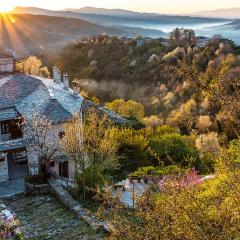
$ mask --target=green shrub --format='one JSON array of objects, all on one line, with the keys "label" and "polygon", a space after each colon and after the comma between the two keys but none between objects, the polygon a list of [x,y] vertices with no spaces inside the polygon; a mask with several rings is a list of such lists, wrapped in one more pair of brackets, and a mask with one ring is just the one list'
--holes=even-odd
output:
[{"label": "green shrub", "polygon": [[156,131],[157,134],[160,135],[169,134],[176,133],[180,133],[179,129],[176,128],[168,125],[164,125],[159,127],[158,127]]},{"label": "green shrub", "polygon": [[164,162],[165,165],[178,165],[184,167],[190,167],[194,166],[194,162],[196,162],[199,158],[198,153],[196,148],[187,141],[186,137],[181,135],[177,133],[169,133],[171,134],[166,134],[152,138],[150,141],[150,145],[151,147],[158,156],[160,160]]},{"label": "green shrub", "polygon": [[47,182],[47,177],[49,177],[44,174],[37,174],[39,175],[27,176],[25,178],[25,182],[35,185],[37,185],[46,184]]},{"label": "green shrub", "polygon": [[174,174],[173,175],[181,173],[186,170],[180,168],[179,166],[175,165],[169,165],[169,166],[162,168],[151,166],[139,168],[138,170],[130,174],[130,176],[142,177],[149,176],[153,176],[157,177],[158,176],[170,175]]}]

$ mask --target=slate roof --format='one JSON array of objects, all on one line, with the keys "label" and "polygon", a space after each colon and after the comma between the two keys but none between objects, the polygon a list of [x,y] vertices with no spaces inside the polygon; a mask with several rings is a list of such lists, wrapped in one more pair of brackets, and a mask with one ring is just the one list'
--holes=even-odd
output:
[{"label": "slate roof", "polygon": [[[0,109],[15,108],[17,112],[26,117],[31,118],[33,113],[40,114],[44,114],[47,118],[51,120],[55,123],[63,122],[68,120],[77,113],[80,112],[82,104],[83,98],[79,95],[80,96],[75,96],[72,89],[65,89],[63,83],[57,83],[52,80],[43,78],[30,76],[21,74],[16,74],[0,79]],[[9,116],[11,117],[12,113]]]},{"label": "slate roof", "polygon": [[47,118],[54,123],[64,122],[70,120],[72,117],[72,115],[62,107],[56,99],[51,99],[49,103],[44,112],[44,115],[49,117]]},{"label": "slate roof", "polygon": [[129,121],[126,119],[122,117],[118,114],[105,107],[98,105],[95,103],[91,101],[84,99],[82,105],[82,109],[83,113],[86,113],[90,110],[88,109],[94,108],[98,110],[100,112],[105,114],[110,117],[113,121],[114,123],[119,124],[127,124]]},{"label": "slate roof", "polygon": [[[60,123],[68,120],[81,111],[86,111],[90,108],[93,107],[105,113],[117,123],[125,123],[128,121],[119,115],[104,107],[102,107],[88,100],[85,100],[81,95],[75,96],[72,89],[65,89],[63,83],[58,83],[50,79],[49,79],[21,74],[15,74],[1,78],[0,79],[0,111],[5,110],[2,118],[6,119],[6,117],[12,118],[16,112],[23,116],[30,118],[32,117],[33,113],[38,114],[43,114],[54,123]],[[13,109],[15,109],[15,113]]]},{"label": "slate roof", "polygon": [[9,108],[5,109],[0,109],[0,121],[10,120],[15,119],[17,118],[18,114],[15,108]]},{"label": "slate roof", "polygon": [[11,56],[11,55],[4,52],[0,52],[0,59],[13,58],[13,56]]},{"label": "slate roof", "polygon": [[4,152],[12,150],[16,150],[18,149],[25,148],[27,145],[26,140],[22,138],[20,139],[18,139],[10,141],[4,142],[0,142],[0,152]]}]

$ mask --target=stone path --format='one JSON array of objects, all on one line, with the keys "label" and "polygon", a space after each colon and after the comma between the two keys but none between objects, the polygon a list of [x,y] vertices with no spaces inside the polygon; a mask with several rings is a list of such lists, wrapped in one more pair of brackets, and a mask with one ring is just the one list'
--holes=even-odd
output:
[{"label": "stone path", "polygon": [[14,197],[3,200],[7,207],[16,213],[17,216],[21,223],[24,227],[25,239],[34,240],[98,240],[103,239],[102,236],[98,235],[85,223],[77,218],[68,210],[54,197],[50,195],[33,197],[31,196],[19,195]]},{"label": "stone path", "polygon": [[62,187],[61,182],[60,182],[56,179],[51,178],[53,179],[48,180],[49,183],[51,187],[52,191],[65,206],[79,218],[83,220],[91,226],[94,230],[100,232],[98,231],[108,232],[110,231],[110,227],[108,223],[104,221],[100,221],[91,211],[85,208],[83,208],[79,202],[73,199],[71,195]]},{"label": "stone path", "polygon": [[114,195],[120,196],[120,199],[123,204],[128,207],[133,207],[133,191],[134,193],[135,199],[143,195],[143,194],[149,186],[149,184],[144,183],[143,179],[139,182],[135,180],[133,181],[129,181],[131,180],[127,179],[115,184],[119,186],[124,186],[124,191],[122,188],[118,188],[115,190],[113,190],[113,195],[116,196]]}]

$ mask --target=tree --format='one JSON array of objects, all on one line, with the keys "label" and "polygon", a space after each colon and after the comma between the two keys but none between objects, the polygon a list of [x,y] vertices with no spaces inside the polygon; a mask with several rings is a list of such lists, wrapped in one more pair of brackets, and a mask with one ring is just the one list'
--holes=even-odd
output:
[{"label": "tree", "polygon": [[136,170],[140,167],[146,166],[149,164],[148,160],[149,155],[147,149],[148,151],[148,140],[144,132],[130,128],[125,128],[121,129],[121,127],[115,134],[116,139],[119,144],[118,149],[118,154],[120,157],[119,161],[121,169],[120,169],[124,176],[128,175],[127,174]]},{"label": "tree", "polygon": [[124,117],[129,118],[133,118],[138,120],[142,120],[144,117],[144,109],[143,105],[135,101],[131,100],[130,100],[126,102],[122,99],[117,99],[112,102],[106,104],[107,107],[113,111],[118,113]]},{"label": "tree", "polygon": [[118,168],[118,161],[117,152],[118,144],[114,136],[116,129],[108,118],[92,108],[86,114],[83,121],[80,115],[75,116],[72,121],[65,124],[64,129],[65,134],[61,141],[61,146],[63,150],[75,164],[76,168],[77,185],[84,190],[84,199],[86,188],[90,192],[95,191],[99,185],[103,184],[102,179],[107,175],[114,170]]},{"label": "tree", "polygon": [[16,63],[16,67],[17,71],[21,72],[25,74],[37,76],[40,76],[48,78],[50,75],[48,68],[45,66],[43,66],[41,59],[40,59],[35,56],[31,56],[26,59],[22,61]]},{"label": "tree", "polygon": [[191,146],[187,140],[186,142],[186,137],[179,135],[181,134],[175,133],[168,133],[170,134],[166,134],[158,136],[153,137],[150,141],[150,146],[158,156],[160,160],[164,162],[165,165],[176,165],[176,164],[183,167],[189,167],[193,166],[195,161],[198,159],[198,155],[197,151],[194,146],[194,145]]},{"label": "tree", "polygon": [[151,240],[159,239],[166,240],[172,239],[197,240],[205,240],[209,239],[214,240],[238,239],[240,235],[239,216],[239,210],[240,200],[239,196],[240,190],[240,165],[236,160],[236,156],[239,160],[239,146],[236,142],[219,157],[217,170],[213,179],[202,181],[194,170],[179,176],[164,177],[155,187],[154,191],[148,190],[143,196],[138,199],[135,210],[126,211],[117,198],[112,198],[106,197],[104,202],[112,211],[105,209],[104,214],[108,213],[108,219],[112,226],[112,232],[109,239],[144,240],[146,239]]},{"label": "tree", "polygon": [[218,134],[214,132],[210,132],[210,133],[199,135],[197,139],[196,140],[196,146],[200,153],[201,154],[210,154],[214,156],[217,156],[219,153],[221,148],[219,139]]},{"label": "tree", "polygon": [[[225,66],[227,67],[226,74],[224,70],[219,80],[215,85],[216,91],[212,88],[214,99],[220,108],[218,114],[217,119],[225,132],[229,137],[234,138],[240,135],[240,118],[239,114],[240,110],[240,103],[239,99],[240,93],[239,79],[240,67],[236,67],[229,70],[229,66]],[[234,64],[238,64],[237,60]]]},{"label": "tree", "polygon": [[170,34],[170,43],[173,48],[179,47],[183,47],[187,49],[189,47],[194,47],[196,44],[196,39],[195,32],[191,29],[183,29],[175,28]]},{"label": "tree", "polygon": [[83,132],[84,150],[85,150],[89,160],[91,161],[91,164],[96,165],[102,169],[102,171],[109,170],[116,168],[118,164],[118,159],[116,154],[118,145],[117,141],[115,140],[114,133],[117,129],[115,128],[113,124],[106,115],[99,115],[102,114],[93,109],[92,109],[84,116],[83,127]]},{"label": "tree", "polygon": [[170,34],[170,42],[171,46],[175,48],[176,47],[181,46],[181,40],[182,36],[181,29],[177,28],[173,30]]},{"label": "tree", "polygon": [[71,121],[64,124],[64,133],[62,138],[60,142],[60,145],[63,151],[70,159],[74,161],[75,165],[75,179],[76,179],[78,172],[78,171],[83,172],[88,165],[88,161],[86,155],[84,151],[83,138],[83,128],[82,119],[80,115],[76,115]]},{"label": "tree", "polygon": [[50,167],[50,162],[57,158],[58,156],[62,154],[59,145],[59,140],[54,131],[51,121],[47,119],[44,115],[38,114],[32,114],[30,118],[25,118],[23,124],[23,132],[28,144],[27,150],[31,155],[32,157],[37,156],[37,163],[43,171],[49,171]]},{"label": "tree", "polygon": [[209,131],[211,126],[212,126],[212,124],[210,116],[206,115],[204,116],[199,116],[197,123],[197,127],[200,132],[207,132]]},{"label": "tree", "polygon": [[152,128],[155,131],[157,128],[158,127],[162,124],[163,124],[163,120],[159,118],[159,117],[155,115],[150,115],[152,116],[146,117],[143,119],[143,123],[147,126]]},{"label": "tree", "polygon": [[185,48],[187,46],[191,47],[195,47],[196,45],[197,40],[196,39],[195,32],[191,29],[183,29],[182,32],[182,42],[184,43],[182,43]]},{"label": "tree", "polygon": [[179,127],[179,128],[183,134],[188,134],[192,129],[196,120],[196,117],[198,113],[197,104],[195,100],[194,99],[190,99],[185,103],[182,104],[179,109],[172,111],[169,117],[168,118],[168,123],[171,125]]}]

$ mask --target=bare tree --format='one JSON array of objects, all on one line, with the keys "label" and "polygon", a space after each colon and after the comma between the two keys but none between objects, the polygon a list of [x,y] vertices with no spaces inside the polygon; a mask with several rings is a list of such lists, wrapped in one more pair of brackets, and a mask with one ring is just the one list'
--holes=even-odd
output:
[{"label": "bare tree", "polygon": [[43,115],[39,114],[32,114],[31,118],[26,118],[23,124],[23,128],[24,136],[26,139],[28,144],[27,151],[32,154],[36,154],[38,161],[39,167],[44,171],[50,169],[50,162],[58,157],[61,153],[59,146],[59,141],[58,136],[55,135],[53,129],[52,122]]},{"label": "bare tree", "polygon": [[171,46],[175,48],[178,47],[183,47],[188,48],[189,46],[191,47],[195,47],[196,45],[196,38],[195,33],[192,29],[176,28],[170,34],[170,42]]}]

